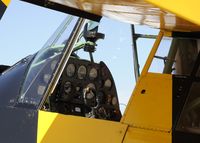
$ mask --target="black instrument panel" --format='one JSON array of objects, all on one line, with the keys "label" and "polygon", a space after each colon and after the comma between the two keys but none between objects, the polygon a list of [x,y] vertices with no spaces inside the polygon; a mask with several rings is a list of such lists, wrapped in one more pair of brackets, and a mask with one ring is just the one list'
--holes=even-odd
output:
[{"label": "black instrument panel", "polygon": [[56,112],[64,114],[76,115],[85,117],[103,119],[109,120],[120,121],[121,115],[119,108],[119,103],[116,89],[114,81],[110,72],[108,68],[105,63],[101,62],[99,64],[95,63],[85,60],[81,60],[77,58],[72,58],[72,56],[69,60],[61,77],[58,85],[55,91],[50,98],[50,110]]}]

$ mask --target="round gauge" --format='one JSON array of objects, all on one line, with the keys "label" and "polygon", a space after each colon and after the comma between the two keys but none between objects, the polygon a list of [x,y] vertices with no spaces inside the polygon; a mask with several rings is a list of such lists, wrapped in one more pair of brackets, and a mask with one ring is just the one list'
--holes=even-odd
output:
[{"label": "round gauge", "polygon": [[44,74],[44,75],[43,79],[45,83],[48,83],[51,78],[51,75],[49,74]]},{"label": "round gauge", "polygon": [[52,61],[50,68],[51,66],[51,70],[54,70],[56,66],[57,62],[57,60],[53,60],[55,61]]},{"label": "round gauge", "polygon": [[39,95],[43,95],[45,91],[46,87],[47,86],[39,85],[38,87],[37,94]]},{"label": "round gauge", "polygon": [[109,88],[111,88],[112,84],[112,83],[110,79],[107,79],[104,84],[104,87]]},{"label": "round gauge", "polygon": [[70,82],[66,82],[64,85],[64,91],[67,95],[68,94],[72,91],[72,86]]},{"label": "round gauge", "polygon": [[94,68],[92,68],[89,73],[89,75],[90,79],[94,79],[97,78],[98,74],[97,70]]},{"label": "round gauge", "polygon": [[66,73],[67,71],[67,76],[70,77],[72,77],[75,73],[75,65],[74,64],[70,64],[68,65],[66,71],[67,69]]},{"label": "round gauge", "polygon": [[95,95],[92,91],[88,91],[90,92],[86,93],[86,97],[85,95],[86,99],[90,99],[89,100],[94,98],[95,96]]},{"label": "round gauge", "polygon": [[78,72],[78,78],[80,79],[84,79],[86,75],[87,70],[85,66],[84,67],[83,65],[79,67]]},{"label": "round gauge", "polygon": [[117,104],[118,102],[116,97],[113,97],[112,100],[112,105],[117,106]]},{"label": "round gauge", "polygon": [[89,83],[87,86],[88,88],[93,89],[95,90],[96,88],[94,84],[93,83]]},{"label": "round gauge", "polygon": [[85,88],[84,91],[84,101],[85,105],[92,107],[96,106],[96,100],[94,91],[88,88]]}]

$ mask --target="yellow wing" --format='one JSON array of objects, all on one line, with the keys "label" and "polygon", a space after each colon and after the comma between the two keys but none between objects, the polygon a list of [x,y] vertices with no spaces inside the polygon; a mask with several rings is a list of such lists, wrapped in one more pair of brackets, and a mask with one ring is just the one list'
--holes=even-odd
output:
[{"label": "yellow wing", "polygon": [[[70,9],[69,12],[75,13],[73,14],[79,13],[79,17],[81,15],[81,11],[83,11],[97,15],[101,16],[105,16],[114,19],[134,24],[142,24],[151,26],[151,27],[163,29],[171,31],[200,31],[200,16],[198,13],[198,8],[200,1],[196,0],[184,0],[186,1],[179,0],[173,1],[175,0],[66,0],[48,0],[46,1],[42,0],[35,2],[32,0],[23,0],[33,3],[61,11],[67,12],[67,9],[71,8],[75,9],[80,11],[76,12]],[[83,18],[86,14],[82,14]]]}]

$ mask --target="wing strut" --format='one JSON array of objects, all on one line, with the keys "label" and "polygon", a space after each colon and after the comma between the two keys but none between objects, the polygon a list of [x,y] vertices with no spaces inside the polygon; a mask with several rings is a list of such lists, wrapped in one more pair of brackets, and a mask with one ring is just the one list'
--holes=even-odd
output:
[{"label": "wing strut", "polygon": [[131,25],[132,39],[132,44],[133,52],[133,56],[134,68],[135,78],[136,82],[137,82],[140,75],[139,64],[138,57],[137,46],[137,42],[136,44],[138,37],[135,37],[136,33],[135,34],[135,29],[134,25]]}]

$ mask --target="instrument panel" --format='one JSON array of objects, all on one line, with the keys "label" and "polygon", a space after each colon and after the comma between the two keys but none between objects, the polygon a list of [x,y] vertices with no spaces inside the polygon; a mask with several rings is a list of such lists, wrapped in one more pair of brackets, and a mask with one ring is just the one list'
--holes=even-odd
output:
[{"label": "instrument panel", "polygon": [[50,97],[50,109],[51,111],[60,113],[81,116],[91,118],[95,118],[109,120],[119,121],[121,118],[121,113],[119,109],[119,103],[116,89],[114,81],[110,71],[104,62],[97,63],[93,63],[89,61],[71,57],[68,62],[61,77],[54,93]]}]

